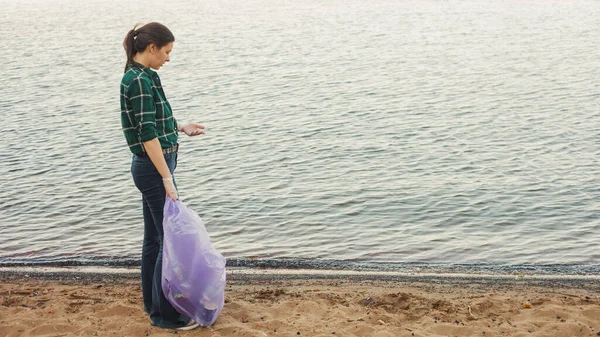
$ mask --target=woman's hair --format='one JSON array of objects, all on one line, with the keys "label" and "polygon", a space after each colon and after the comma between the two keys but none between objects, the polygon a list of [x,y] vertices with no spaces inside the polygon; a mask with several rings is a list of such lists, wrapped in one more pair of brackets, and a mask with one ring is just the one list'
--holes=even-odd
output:
[{"label": "woman's hair", "polygon": [[137,25],[131,30],[127,34],[124,40],[123,44],[127,57],[127,62],[125,68],[125,73],[129,64],[133,62],[133,57],[139,52],[143,52],[149,44],[154,43],[157,48],[161,48],[171,42],[174,42],[175,38],[169,29],[165,26],[156,22],[151,22],[137,29]]}]

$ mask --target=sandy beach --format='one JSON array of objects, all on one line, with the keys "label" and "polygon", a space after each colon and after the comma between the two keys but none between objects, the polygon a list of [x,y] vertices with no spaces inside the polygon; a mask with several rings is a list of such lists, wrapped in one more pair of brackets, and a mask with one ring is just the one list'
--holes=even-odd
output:
[{"label": "sandy beach", "polygon": [[515,278],[405,277],[334,275],[282,275],[266,272],[258,275],[236,274],[228,275],[225,306],[214,326],[186,332],[165,330],[150,326],[149,319],[142,309],[140,283],[136,276],[98,275],[10,273],[2,272],[0,279],[0,336],[174,336],[236,336],[261,337],[270,336],[509,336],[600,336],[600,284],[597,279],[581,280],[532,280]]}]

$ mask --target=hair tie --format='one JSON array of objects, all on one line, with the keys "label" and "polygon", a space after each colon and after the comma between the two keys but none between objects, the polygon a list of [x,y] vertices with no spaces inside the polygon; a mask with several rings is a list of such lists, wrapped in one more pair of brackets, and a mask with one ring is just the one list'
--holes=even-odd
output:
[{"label": "hair tie", "polygon": [[133,31],[133,37],[137,37],[138,33],[138,31],[134,30]]}]

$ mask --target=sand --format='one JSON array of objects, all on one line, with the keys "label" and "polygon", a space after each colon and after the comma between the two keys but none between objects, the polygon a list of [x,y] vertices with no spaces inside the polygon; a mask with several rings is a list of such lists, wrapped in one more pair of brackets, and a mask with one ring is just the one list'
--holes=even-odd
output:
[{"label": "sand", "polygon": [[443,278],[427,276],[413,277],[398,277],[331,275],[288,275],[283,277],[266,272],[260,275],[229,275],[225,308],[213,326],[186,332],[178,332],[152,327],[147,316],[142,310],[140,281],[135,277],[105,276],[86,277],[30,275],[15,273],[4,273],[0,278],[0,336],[209,336],[213,337],[228,336],[268,337],[279,336],[504,336],[600,336],[600,284],[597,279],[579,281],[555,280]]}]

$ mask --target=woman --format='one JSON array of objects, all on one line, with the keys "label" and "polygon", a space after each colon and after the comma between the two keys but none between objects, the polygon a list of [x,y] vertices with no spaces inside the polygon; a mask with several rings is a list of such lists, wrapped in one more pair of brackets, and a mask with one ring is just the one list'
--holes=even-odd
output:
[{"label": "woman", "polygon": [[166,26],[153,22],[128,32],[123,43],[127,56],[125,72],[120,85],[121,121],[126,140],[133,155],[131,170],[135,184],[142,194],[144,225],[144,232],[141,273],[144,310],[149,313],[152,325],[167,329],[190,330],[195,328],[199,325],[188,317],[179,314],[167,300],[162,292],[161,281],[162,273],[163,209],[166,196],[176,200],[178,196],[173,175],[177,162],[178,140],[178,130],[190,136],[204,134],[204,126],[194,123],[183,124],[174,118],[157,73],[151,69],[157,70],[165,63],[170,61],[169,55],[174,45],[174,36]]}]

